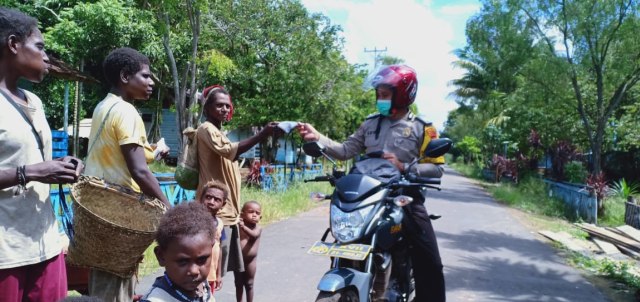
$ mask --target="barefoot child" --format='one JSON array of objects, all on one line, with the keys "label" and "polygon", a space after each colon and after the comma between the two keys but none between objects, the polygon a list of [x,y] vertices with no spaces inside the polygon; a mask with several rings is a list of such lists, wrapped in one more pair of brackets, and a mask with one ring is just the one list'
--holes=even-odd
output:
[{"label": "barefoot child", "polygon": [[222,285],[221,262],[221,249],[220,245],[223,235],[222,231],[224,227],[222,220],[216,216],[221,208],[226,204],[229,193],[228,187],[224,184],[218,181],[213,180],[208,182],[204,185],[203,192],[199,202],[205,205],[210,214],[217,220],[217,224],[215,236],[215,243],[212,252],[212,258],[210,271],[207,280],[213,291],[216,291],[220,289]]},{"label": "barefoot child", "polygon": [[244,204],[242,209],[240,223],[239,221],[241,243],[245,272],[234,272],[237,302],[242,302],[243,298],[243,290],[246,290],[247,298],[247,302],[252,302],[254,294],[253,289],[254,280],[256,272],[258,248],[261,232],[261,227],[257,225],[261,217],[261,205],[256,201],[249,201]]},{"label": "barefoot child", "polygon": [[153,249],[159,264],[165,268],[165,274],[157,278],[149,292],[140,300],[144,302],[208,302],[212,301],[211,289],[207,281],[211,263],[211,255],[213,246],[216,222],[201,203],[189,202],[178,205],[168,210],[161,220],[156,233],[156,239],[158,246]]}]

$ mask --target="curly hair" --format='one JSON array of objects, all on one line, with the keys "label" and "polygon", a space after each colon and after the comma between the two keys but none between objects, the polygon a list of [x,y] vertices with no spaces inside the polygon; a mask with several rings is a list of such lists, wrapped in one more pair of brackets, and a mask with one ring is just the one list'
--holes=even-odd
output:
[{"label": "curly hair", "polygon": [[242,208],[241,210],[243,213],[245,209],[248,205],[253,204],[257,205],[260,209],[261,207],[260,203],[254,200],[250,200],[252,201],[248,201],[244,203]]},{"label": "curly hair", "polygon": [[203,192],[207,192],[206,191],[211,188],[222,190],[224,194],[224,201],[226,202],[229,197],[230,191],[230,190],[227,185],[219,181],[215,180],[211,180],[206,183],[203,187]]},{"label": "curly hair", "polygon": [[[28,38],[32,33],[38,27],[38,23],[36,19],[21,12],[16,10],[4,7],[0,7],[0,49],[4,49],[7,45],[8,36],[14,35],[21,42]],[[2,52],[0,50],[0,57],[2,56]]]},{"label": "curly hair", "polygon": [[119,48],[112,51],[108,54],[103,63],[104,76],[109,84],[113,86],[120,84],[120,73],[122,72],[126,75],[133,75],[140,71],[143,64],[150,65],[150,61],[147,57],[136,50],[128,47],[122,47],[124,48]]},{"label": "curly hair", "polygon": [[204,232],[213,242],[215,234],[215,230],[217,222],[211,214],[209,213],[204,205],[196,202],[186,202],[178,205],[168,210],[161,219],[156,234],[155,238],[159,246],[162,250],[166,250],[170,243],[177,238],[185,236],[194,236]]}]

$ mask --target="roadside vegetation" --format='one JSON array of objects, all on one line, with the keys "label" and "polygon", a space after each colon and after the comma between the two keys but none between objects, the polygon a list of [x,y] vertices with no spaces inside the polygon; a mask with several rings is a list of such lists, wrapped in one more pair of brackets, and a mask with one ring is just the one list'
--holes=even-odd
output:
[{"label": "roadside vegetation", "polygon": [[[538,177],[531,175],[526,176],[516,185],[512,183],[494,183],[486,182],[483,178],[479,166],[473,164],[453,163],[449,165],[461,174],[474,179],[490,193],[499,202],[527,213],[528,222],[537,230],[564,231],[579,239],[587,240],[588,234],[571,224],[580,221],[571,215],[561,200],[549,197],[545,183]],[[634,261],[615,261],[607,259],[598,260],[567,250],[559,244],[553,244],[567,253],[569,263],[592,274],[604,277],[618,284],[618,290],[635,292],[640,290],[640,278],[631,272],[636,272]],[[638,188],[630,189],[628,184],[620,185],[620,181],[612,184],[606,199],[607,207],[606,215],[598,218],[598,225],[603,226],[618,226],[624,224],[624,203],[629,193],[638,194]]]},{"label": "roadside vegetation", "polygon": [[[451,81],[451,95],[460,106],[450,112],[442,135],[455,141],[450,162],[459,173],[478,179],[489,178],[492,182],[479,181],[498,201],[527,213],[527,222],[532,222],[538,230],[566,231],[578,238],[586,239],[588,235],[571,224],[580,221],[573,210],[566,210],[563,202],[549,197],[549,190],[541,179],[541,174],[558,184],[597,197],[597,224],[601,227],[640,224],[637,220],[625,221],[626,202],[640,206],[632,196],[639,196],[640,142],[638,138],[640,103],[640,63],[637,59],[640,49],[635,32],[640,31],[639,1],[492,1],[482,0],[480,10],[466,22],[467,44],[454,52],[459,59],[453,63],[462,71],[462,76]],[[633,265],[613,261],[592,259],[567,252],[570,262],[595,274],[605,276],[636,292],[640,283],[632,272]]]}]

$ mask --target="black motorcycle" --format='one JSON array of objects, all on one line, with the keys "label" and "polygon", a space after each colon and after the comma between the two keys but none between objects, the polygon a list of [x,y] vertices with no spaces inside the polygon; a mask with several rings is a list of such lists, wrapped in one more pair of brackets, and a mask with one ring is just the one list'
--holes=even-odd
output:
[{"label": "black motorcycle", "polygon": [[[388,160],[379,158],[380,154],[368,154],[368,158],[357,162],[349,175],[336,170],[335,162],[324,152],[325,148],[316,141],[303,146],[305,153],[314,157],[324,156],[334,163],[334,169],[331,175],[317,177],[309,181],[329,181],[335,188],[333,194],[327,195],[316,193],[314,199],[330,199],[330,228],[326,230],[320,241],[316,242],[308,252],[317,255],[329,256],[332,260],[330,270],[325,273],[318,285],[319,293],[315,302],[394,301],[410,302],[414,300],[415,290],[411,260],[408,253],[409,243],[402,231],[403,207],[413,202],[413,198],[403,194],[403,190],[418,187],[424,195],[427,188],[439,190],[440,178],[421,177],[419,159],[415,160],[404,175]],[[424,154],[425,158],[442,156],[451,148],[452,142],[448,139],[435,139],[430,142]],[[329,231],[335,242],[326,242]]]}]

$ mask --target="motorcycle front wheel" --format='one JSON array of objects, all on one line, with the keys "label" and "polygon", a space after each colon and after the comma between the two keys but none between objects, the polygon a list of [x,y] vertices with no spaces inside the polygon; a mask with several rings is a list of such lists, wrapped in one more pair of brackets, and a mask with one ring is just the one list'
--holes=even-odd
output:
[{"label": "motorcycle front wheel", "polygon": [[321,291],[316,298],[316,302],[360,302],[357,291],[352,288],[347,288],[339,291],[331,292]]}]

